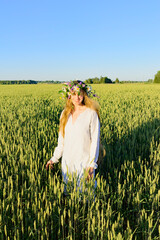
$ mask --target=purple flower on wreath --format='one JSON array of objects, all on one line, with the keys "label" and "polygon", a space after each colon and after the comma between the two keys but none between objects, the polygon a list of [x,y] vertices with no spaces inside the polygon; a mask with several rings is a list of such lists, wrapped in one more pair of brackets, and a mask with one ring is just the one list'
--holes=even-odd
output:
[{"label": "purple flower on wreath", "polygon": [[99,96],[95,94],[93,94],[93,97],[95,97],[99,98]]}]

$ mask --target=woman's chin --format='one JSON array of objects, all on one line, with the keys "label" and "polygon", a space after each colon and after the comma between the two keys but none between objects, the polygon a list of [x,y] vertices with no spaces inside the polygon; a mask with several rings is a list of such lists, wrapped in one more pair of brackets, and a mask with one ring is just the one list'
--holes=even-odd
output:
[{"label": "woman's chin", "polygon": [[81,102],[75,102],[74,105],[77,106],[81,105]]}]

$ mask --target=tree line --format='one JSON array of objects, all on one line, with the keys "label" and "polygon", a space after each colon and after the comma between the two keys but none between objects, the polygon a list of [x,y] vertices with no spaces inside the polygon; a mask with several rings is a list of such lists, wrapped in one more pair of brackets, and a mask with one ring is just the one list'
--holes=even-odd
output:
[{"label": "tree line", "polygon": [[[99,79],[98,77],[90,78],[86,79],[84,82],[88,84],[105,84],[120,83],[139,83],[143,82],[144,83],[143,81],[122,81],[120,82],[118,78],[114,81],[107,77],[102,77],[102,75]],[[64,83],[64,81],[59,81],[49,80],[43,81],[27,80],[2,80],[1,82],[0,80],[0,84],[29,84],[46,83],[55,84]],[[158,71],[155,75],[154,79],[149,79],[145,82],[152,83],[160,83],[160,71]]]},{"label": "tree line", "polygon": [[37,84],[37,82],[33,80],[2,80],[1,82],[0,80],[0,84],[4,85],[8,85],[9,83],[9,85],[16,84]]}]

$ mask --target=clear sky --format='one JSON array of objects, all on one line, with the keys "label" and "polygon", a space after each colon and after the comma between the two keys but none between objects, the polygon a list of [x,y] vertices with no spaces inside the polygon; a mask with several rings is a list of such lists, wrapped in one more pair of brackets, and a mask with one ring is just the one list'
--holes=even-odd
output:
[{"label": "clear sky", "polygon": [[114,80],[118,77],[120,81],[125,80],[145,81],[153,77],[160,69],[160,0],[136,0],[132,1],[124,0],[45,0],[0,0],[0,80],[26,80],[30,79],[37,80],[60,80],[65,81],[77,79],[84,80],[91,77],[106,76]]}]

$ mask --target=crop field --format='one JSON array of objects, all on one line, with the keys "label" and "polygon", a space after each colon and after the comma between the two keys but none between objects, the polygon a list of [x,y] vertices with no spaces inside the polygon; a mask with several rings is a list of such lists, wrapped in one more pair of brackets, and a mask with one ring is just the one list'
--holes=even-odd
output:
[{"label": "crop field", "polygon": [[59,84],[39,84],[35,85],[0,85],[0,239],[14,240],[31,239],[59,239],[109,239],[128,239],[160,239],[160,84],[121,84],[91,85],[99,96],[96,100],[100,103],[101,141],[106,150],[106,155],[96,171],[97,186],[95,190],[93,180],[88,183],[84,181],[82,191],[77,190],[75,184],[71,184],[67,195],[63,194],[64,186],[61,174],[61,163],[56,164],[53,170],[46,171],[46,163],[51,158],[57,143],[59,122],[59,118],[64,106],[64,101],[59,98],[58,90],[63,86]]}]

